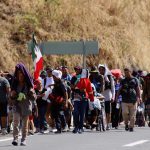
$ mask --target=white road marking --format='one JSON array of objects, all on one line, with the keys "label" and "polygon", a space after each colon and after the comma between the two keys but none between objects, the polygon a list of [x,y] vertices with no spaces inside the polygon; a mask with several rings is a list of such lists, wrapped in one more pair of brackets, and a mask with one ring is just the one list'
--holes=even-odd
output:
[{"label": "white road marking", "polygon": [[141,141],[137,141],[129,144],[123,145],[123,147],[130,147],[142,144],[148,142],[150,140],[139,140]]}]

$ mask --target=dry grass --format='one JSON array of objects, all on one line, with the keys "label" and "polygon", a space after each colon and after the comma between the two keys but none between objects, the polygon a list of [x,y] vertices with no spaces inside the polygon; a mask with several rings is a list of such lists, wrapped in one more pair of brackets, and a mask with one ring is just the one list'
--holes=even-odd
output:
[{"label": "dry grass", "polygon": [[[84,39],[89,40],[98,39],[101,48],[99,56],[89,56],[86,63],[90,64],[107,63],[112,68],[128,66],[134,68],[140,68],[149,70],[150,66],[150,28],[150,0],[77,0],[29,0],[0,0],[0,24],[2,28],[0,30],[0,51],[3,57],[0,60],[0,66],[4,69],[8,69],[12,67],[21,59],[26,63],[28,62],[32,63],[27,52],[26,42],[31,39],[31,33],[35,32],[39,40],[39,41],[50,40],[79,40]],[[69,56],[50,56],[45,59],[45,63],[57,66],[57,65],[66,64],[73,67],[78,61],[78,64],[82,63],[81,57],[77,56]],[[6,58],[7,54],[9,57]]]}]

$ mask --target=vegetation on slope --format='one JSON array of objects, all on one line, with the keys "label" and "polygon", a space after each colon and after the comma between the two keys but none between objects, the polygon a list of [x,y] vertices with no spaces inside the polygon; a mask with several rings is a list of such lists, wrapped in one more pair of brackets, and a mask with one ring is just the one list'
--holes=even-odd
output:
[{"label": "vegetation on slope", "polygon": [[[27,43],[31,38],[32,33],[35,32],[36,35],[39,42],[43,41],[60,40],[64,41],[75,40],[98,40],[100,44],[100,53],[96,56],[88,56],[87,63],[89,65],[104,63],[108,64],[110,68],[122,68],[126,66],[134,68],[140,68],[149,70],[150,66],[150,12],[150,0],[76,0],[18,0],[0,0],[0,51],[1,55],[0,64],[1,69],[8,69],[13,68],[18,61],[24,61],[28,66],[32,64],[31,58],[27,52]],[[81,64],[82,60],[80,56],[44,56],[45,64],[57,65],[66,64],[69,66],[73,66],[77,64]]]}]

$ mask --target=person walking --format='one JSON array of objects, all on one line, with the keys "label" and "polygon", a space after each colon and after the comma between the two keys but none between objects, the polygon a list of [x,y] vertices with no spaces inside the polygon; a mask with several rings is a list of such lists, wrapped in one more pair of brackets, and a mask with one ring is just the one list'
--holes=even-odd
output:
[{"label": "person walking", "polygon": [[7,79],[1,76],[0,77],[0,113],[1,127],[2,133],[3,135],[7,134],[7,108],[8,100],[8,96],[10,92],[10,85]]},{"label": "person walking", "polygon": [[11,88],[12,90],[10,96],[10,104],[12,105],[13,113],[13,124],[14,122],[13,131],[13,138],[12,145],[17,146],[18,144],[19,129],[20,121],[21,119],[22,127],[22,131],[21,146],[25,146],[26,145],[26,141],[28,130],[28,119],[30,114],[31,116],[32,112],[32,100],[34,103],[36,99],[36,95],[33,89],[33,86],[32,79],[28,71],[22,63],[20,63],[16,65],[15,69],[13,82]]},{"label": "person walking", "polygon": [[148,125],[150,128],[150,73],[148,73],[145,78],[144,86],[143,91],[143,100],[145,104],[145,118],[146,120],[148,116]]},{"label": "person walking", "polygon": [[80,135],[84,130],[83,129],[83,125],[85,117],[85,113],[88,105],[88,100],[89,98],[92,103],[93,103],[94,99],[94,96],[90,80],[89,79],[89,71],[86,69],[82,69],[81,78],[79,80],[75,85],[74,90],[74,96],[73,103],[74,109],[73,114],[74,124],[74,128],[73,133],[77,133],[77,131]]},{"label": "person walking", "polygon": [[111,114],[111,105],[114,101],[115,97],[115,87],[114,80],[110,71],[107,67],[106,65],[99,64],[98,68],[100,73],[100,74],[104,76],[104,87],[105,87],[103,92],[101,93],[105,98],[105,105],[106,119],[107,127],[106,125],[106,130],[110,130]]},{"label": "person walking", "polygon": [[51,112],[52,118],[54,118],[56,125],[56,127],[57,131],[55,132],[56,134],[61,133],[63,129],[65,129],[67,125],[66,123],[66,119],[64,113],[64,109],[67,108],[68,102],[68,97],[67,90],[63,82],[61,81],[62,73],[60,70],[53,70],[52,73],[54,81],[54,89],[53,87],[52,92],[49,96],[49,98],[51,102],[50,105],[51,103]]},{"label": "person walking", "polygon": [[117,100],[120,94],[122,97],[122,112],[123,118],[125,125],[125,130],[128,131],[133,132],[134,130],[135,119],[136,117],[137,103],[142,101],[141,99],[140,88],[138,79],[132,76],[132,73],[130,69],[129,68],[125,68],[124,71],[125,78],[121,81],[121,85],[117,93],[116,100]]}]

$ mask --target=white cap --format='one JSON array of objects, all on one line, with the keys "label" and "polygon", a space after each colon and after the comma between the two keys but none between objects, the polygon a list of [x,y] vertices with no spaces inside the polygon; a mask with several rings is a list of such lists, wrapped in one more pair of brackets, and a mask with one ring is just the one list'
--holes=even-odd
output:
[{"label": "white cap", "polygon": [[62,72],[59,70],[53,70],[52,73],[52,75],[56,77],[57,78],[61,79],[62,75]]}]

